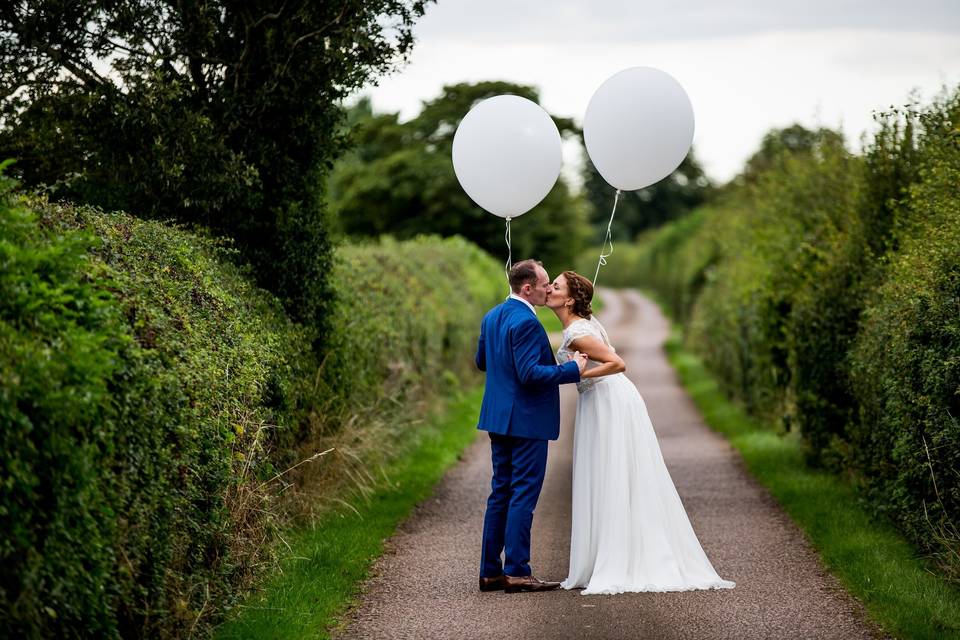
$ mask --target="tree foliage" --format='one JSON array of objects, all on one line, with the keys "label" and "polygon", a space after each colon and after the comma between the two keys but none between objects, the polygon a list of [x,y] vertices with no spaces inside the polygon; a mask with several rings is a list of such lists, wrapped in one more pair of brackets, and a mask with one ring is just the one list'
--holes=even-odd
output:
[{"label": "tree foliage", "polygon": [[29,186],[45,185],[57,196],[154,217],[199,223],[235,238],[261,284],[281,295],[295,318],[319,324],[329,292],[324,278],[330,263],[328,232],[318,186],[345,142],[338,132],[339,100],[390,68],[408,53],[413,43],[411,28],[429,0],[342,0],[331,2],[268,0],[71,2],[43,0],[7,3],[0,10],[0,156],[18,158],[15,175]]},{"label": "tree foliage", "polygon": [[[513,94],[538,102],[539,96],[535,88],[505,82],[447,85],[438,97],[425,103],[419,115],[402,124],[397,113],[374,114],[369,101],[361,101],[351,109],[355,150],[340,161],[332,173],[329,192],[331,205],[343,230],[351,236],[373,236],[389,233],[400,238],[409,238],[421,233],[464,236],[498,257],[506,253],[503,220],[486,212],[470,200],[457,181],[451,161],[452,141],[459,122],[476,102],[496,95]],[[585,202],[572,192],[562,175],[543,202],[512,223],[514,256],[536,256],[554,270],[570,268],[588,233],[586,225],[587,207]],[[553,117],[562,134],[573,135],[577,129],[571,120]]]},{"label": "tree foliage", "polygon": [[773,168],[782,164],[785,159],[797,154],[819,154],[821,149],[843,146],[842,134],[827,128],[809,129],[798,123],[781,129],[772,129],[765,134],[758,149],[746,162],[743,170],[732,183],[735,185],[754,184],[761,175]]}]

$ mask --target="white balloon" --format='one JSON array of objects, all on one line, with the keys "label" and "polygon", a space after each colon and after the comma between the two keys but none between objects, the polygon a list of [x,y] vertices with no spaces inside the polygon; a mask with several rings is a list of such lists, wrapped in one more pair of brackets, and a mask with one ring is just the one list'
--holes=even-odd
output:
[{"label": "white balloon", "polygon": [[539,105],[522,97],[511,95],[500,95],[483,100],[472,108],[460,122],[453,140],[452,159],[455,173],[462,187],[472,200],[487,211],[501,217],[518,217],[538,204],[552,188],[558,179],[562,160],[561,138],[555,123]]},{"label": "white balloon", "polygon": [[637,190],[653,184],[671,174],[681,163],[689,151],[694,136],[694,117],[692,105],[682,86],[670,74],[651,67],[634,67],[622,71],[607,79],[596,91],[588,104],[583,127],[585,146],[593,163],[603,178],[614,187],[623,190]]}]

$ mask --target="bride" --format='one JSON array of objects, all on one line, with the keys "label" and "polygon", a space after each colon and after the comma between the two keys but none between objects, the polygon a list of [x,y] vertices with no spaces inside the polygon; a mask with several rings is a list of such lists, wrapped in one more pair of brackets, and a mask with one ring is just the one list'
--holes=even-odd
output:
[{"label": "bride", "polygon": [[568,270],[554,280],[546,302],[564,325],[563,340],[556,357],[562,363],[571,359],[576,351],[588,354],[590,362],[580,378],[574,437],[571,545],[568,576],[561,586],[566,589],[584,587],[583,594],[611,594],[629,592],[733,588],[735,583],[720,578],[706,556],[694,532],[667,469],[642,397],[624,373],[625,365],[612,346],[604,329],[591,312],[593,287],[589,279]]}]

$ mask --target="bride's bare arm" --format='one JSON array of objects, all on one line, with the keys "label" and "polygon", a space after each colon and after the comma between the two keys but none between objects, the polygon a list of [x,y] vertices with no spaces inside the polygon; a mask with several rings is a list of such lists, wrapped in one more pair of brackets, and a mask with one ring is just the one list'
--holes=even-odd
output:
[{"label": "bride's bare arm", "polygon": [[624,361],[614,351],[600,339],[593,336],[583,336],[574,340],[569,344],[571,348],[586,354],[592,360],[602,364],[582,372],[581,378],[599,377],[623,372],[627,369]]}]

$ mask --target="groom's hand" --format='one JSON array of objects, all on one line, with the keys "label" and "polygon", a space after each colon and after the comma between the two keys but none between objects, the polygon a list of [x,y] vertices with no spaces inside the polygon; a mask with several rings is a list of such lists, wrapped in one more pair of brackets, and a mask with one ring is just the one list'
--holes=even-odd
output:
[{"label": "groom's hand", "polygon": [[582,374],[586,368],[588,358],[587,354],[582,353],[578,351],[574,353],[574,358],[577,363],[580,373]]}]

